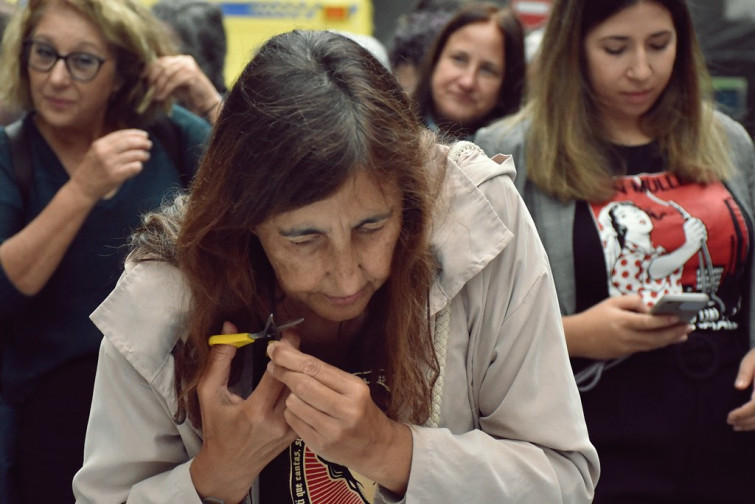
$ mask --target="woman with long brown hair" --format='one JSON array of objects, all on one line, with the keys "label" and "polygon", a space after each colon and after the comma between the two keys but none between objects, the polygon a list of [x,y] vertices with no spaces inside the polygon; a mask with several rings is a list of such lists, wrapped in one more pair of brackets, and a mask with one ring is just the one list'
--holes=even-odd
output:
[{"label": "woman with long brown hair", "polygon": [[421,118],[428,127],[452,138],[471,139],[477,129],[497,119],[518,111],[523,97],[526,71],[526,63],[523,26],[513,9],[486,2],[470,2],[457,10],[438,33],[421,66],[417,83],[413,96]]},{"label": "woman with long brown hair", "polygon": [[[133,501],[230,502],[334,502],[336,494],[351,502],[385,502],[395,498],[439,502],[488,501],[589,502],[597,475],[597,458],[587,438],[568,367],[554,293],[544,253],[510,178],[514,167],[504,159],[490,160],[472,143],[438,146],[408,105],[408,99],[388,70],[359,45],[335,33],[296,31],[271,38],[248,65],[227,98],[190,194],[146,218],[118,287],[92,316],[104,336],[84,464],[73,483],[79,502]],[[296,324],[280,333],[273,324]]]}]

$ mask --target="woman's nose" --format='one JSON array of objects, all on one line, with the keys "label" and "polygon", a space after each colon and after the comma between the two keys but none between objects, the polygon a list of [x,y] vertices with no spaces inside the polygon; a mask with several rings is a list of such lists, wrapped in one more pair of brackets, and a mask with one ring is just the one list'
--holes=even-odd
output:
[{"label": "woman's nose", "polygon": [[475,87],[476,77],[477,73],[475,68],[470,65],[462,70],[460,75],[458,81],[461,86],[466,89],[471,89]]},{"label": "woman's nose", "polygon": [[63,59],[59,59],[53,66],[49,71],[50,75],[50,81],[58,85],[70,83],[71,78],[70,74]]},{"label": "woman's nose", "polygon": [[652,75],[652,68],[646,52],[644,49],[639,49],[630,66],[628,72],[629,77],[636,80],[645,80]]},{"label": "woman's nose", "polygon": [[347,296],[356,293],[361,286],[361,266],[359,256],[352,247],[347,247],[336,251],[333,255],[332,270],[332,275],[340,295]]}]

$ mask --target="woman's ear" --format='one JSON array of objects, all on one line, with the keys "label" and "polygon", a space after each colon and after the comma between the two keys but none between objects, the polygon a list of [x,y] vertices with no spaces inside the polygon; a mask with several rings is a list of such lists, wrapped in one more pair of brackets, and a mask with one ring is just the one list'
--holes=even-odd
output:
[{"label": "woman's ear", "polygon": [[116,74],[113,78],[113,81],[111,87],[111,91],[109,99],[114,100],[123,86],[123,80],[121,76]]},{"label": "woman's ear", "polygon": [[125,80],[118,62],[117,56],[113,56],[115,63],[115,70],[113,74],[112,83],[111,97],[116,95],[122,88],[124,84]]}]

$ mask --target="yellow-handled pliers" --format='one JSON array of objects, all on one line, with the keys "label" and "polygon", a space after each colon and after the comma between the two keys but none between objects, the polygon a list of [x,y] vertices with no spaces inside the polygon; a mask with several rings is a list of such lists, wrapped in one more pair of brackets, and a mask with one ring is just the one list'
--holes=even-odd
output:
[{"label": "yellow-handled pliers", "polygon": [[275,325],[273,314],[270,314],[263,330],[255,333],[239,333],[214,335],[209,337],[209,345],[226,344],[232,345],[238,348],[257,341],[268,341],[280,339],[280,335],[283,330],[301,323],[304,319],[300,318],[285,323],[279,326]]}]

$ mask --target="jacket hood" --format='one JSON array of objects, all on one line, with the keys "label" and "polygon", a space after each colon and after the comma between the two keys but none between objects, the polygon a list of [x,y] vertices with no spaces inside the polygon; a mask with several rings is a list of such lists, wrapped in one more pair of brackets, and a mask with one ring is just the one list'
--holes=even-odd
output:
[{"label": "jacket hood", "polygon": [[440,198],[435,213],[435,227],[431,241],[441,267],[439,276],[432,288],[430,298],[430,309],[433,316],[454,297],[470,279],[480,272],[513,239],[513,234],[502,222],[485,194],[480,190],[480,186],[491,178],[504,175],[514,178],[515,170],[511,156],[497,155],[491,159],[477,146],[469,142],[458,142],[448,149],[446,198]]}]

